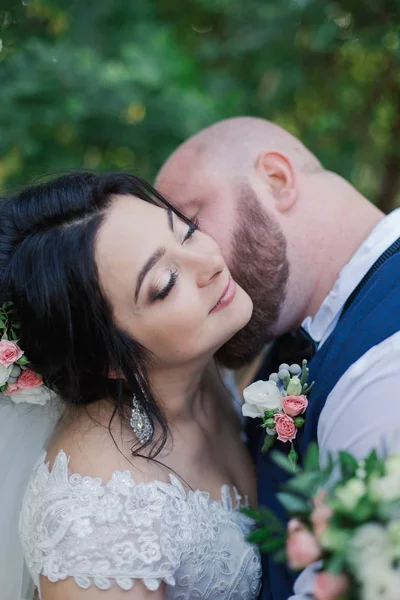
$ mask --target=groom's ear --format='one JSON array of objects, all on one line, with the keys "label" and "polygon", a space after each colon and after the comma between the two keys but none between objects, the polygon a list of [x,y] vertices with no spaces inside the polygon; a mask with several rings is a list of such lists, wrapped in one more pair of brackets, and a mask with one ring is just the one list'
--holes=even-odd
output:
[{"label": "groom's ear", "polygon": [[285,212],[291,209],[294,205],[297,199],[297,193],[296,180],[293,166],[289,158],[282,154],[275,152],[264,152],[258,156],[256,168],[258,172],[264,179],[269,189],[270,194],[273,196],[276,202],[276,207],[279,212]]}]

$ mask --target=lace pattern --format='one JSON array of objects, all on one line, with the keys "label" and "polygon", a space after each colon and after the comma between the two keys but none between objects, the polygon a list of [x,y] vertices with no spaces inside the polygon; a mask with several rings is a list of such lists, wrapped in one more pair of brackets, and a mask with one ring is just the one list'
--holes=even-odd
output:
[{"label": "lace pattern", "polygon": [[221,502],[211,500],[209,494],[201,491],[186,491],[178,479],[170,474],[170,482],[134,482],[130,471],[116,471],[105,485],[101,479],[68,473],[68,457],[60,451],[51,472],[42,455],[33,473],[23,503],[20,519],[20,535],[27,564],[36,586],[42,573],[53,583],[71,576],[81,588],[88,589],[92,584],[105,591],[115,584],[125,591],[131,589],[135,580],[140,579],[149,590],[156,590],[163,581],[167,586],[167,597],[182,600],[194,597],[252,599],[258,595],[260,579],[260,562],[257,551],[244,540],[252,526],[252,521],[237,510],[242,499],[237,495],[235,507],[228,485],[221,488]]}]

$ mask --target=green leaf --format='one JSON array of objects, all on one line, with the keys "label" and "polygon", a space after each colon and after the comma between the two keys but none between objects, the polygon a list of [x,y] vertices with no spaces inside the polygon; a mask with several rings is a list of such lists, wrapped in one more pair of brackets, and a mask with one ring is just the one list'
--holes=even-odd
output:
[{"label": "green leaf", "polygon": [[288,457],[288,456],[279,451],[275,451],[271,453],[271,457],[272,459],[275,463],[277,465],[282,469],[292,475],[296,472],[297,468],[294,471],[293,466]]},{"label": "green leaf", "polygon": [[262,518],[260,513],[256,510],[249,506],[245,507],[242,507],[239,511],[252,519],[259,522]]},{"label": "green leaf", "polygon": [[19,365],[23,366],[28,364],[29,362],[28,358],[24,355],[17,361],[16,361],[18,365]]},{"label": "green leaf", "polygon": [[273,446],[276,439],[276,436],[266,434],[263,445],[261,451],[263,452],[261,453],[266,453]]},{"label": "green leaf", "polygon": [[339,451],[339,460],[342,476],[345,478],[350,478],[354,477],[357,471],[358,467],[358,462],[352,455],[345,451]]},{"label": "green leaf", "polygon": [[330,557],[326,560],[324,566],[327,571],[334,575],[338,575],[342,574],[346,563],[346,557],[345,553],[335,553]]},{"label": "green leaf", "polygon": [[285,548],[285,544],[286,542],[285,538],[281,537],[277,538],[272,538],[269,540],[260,545],[260,551],[263,553],[268,553],[276,550]]},{"label": "green leaf", "polygon": [[284,485],[284,489],[292,492],[299,493],[307,498],[311,498],[318,491],[320,479],[320,474],[317,472],[305,472],[297,475],[291,479]]},{"label": "green leaf", "polygon": [[320,469],[319,464],[319,452],[318,443],[314,442],[310,444],[306,452],[304,460],[304,470],[307,472],[313,472]]},{"label": "green leaf", "polygon": [[247,539],[250,543],[254,543],[258,544],[265,541],[271,537],[271,531],[267,529],[263,528],[259,528],[261,529],[257,529],[250,534]]},{"label": "green leaf", "polygon": [[270,509],[264,506],[259,507],[259,512],[263,523],[269,526],[276,531],[286,532],[286,524],[279,519]]},{"label": "green leaf", "polygon": [[288,493],[280,492],[276,495],[279,501],[287,511],[291,515],[302,514],[306,514],[309,510],[309,503],[303,499]]},{"label": "green leaf", "polygon": [[6,324],[5,324],[4,320],[0,319],[0,327],[1,329],[5,329],[6,328]]},{"label": "green leaf", "polygon": [[283,548],[279,550],[273,555],[273,557],[274,561],[280,563],[282,562],[285,563],[287,562],[287,555],[286,550],[287,549]]}]

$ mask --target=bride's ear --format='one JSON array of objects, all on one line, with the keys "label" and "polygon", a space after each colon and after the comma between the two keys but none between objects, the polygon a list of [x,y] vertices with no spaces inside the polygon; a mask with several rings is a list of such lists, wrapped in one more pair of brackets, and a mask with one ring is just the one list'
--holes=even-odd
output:
[{"label": "bride's ear", "polygon": [[298,193],[297,190],[295,172],[291,160],[283,154],[276,152],[264,152],[258,156],[256,168],[258,172],[264,179],[266,184],[268,185],[269,191],[275,200],[277,211],[283,213],[291,210],[296,202]]}]

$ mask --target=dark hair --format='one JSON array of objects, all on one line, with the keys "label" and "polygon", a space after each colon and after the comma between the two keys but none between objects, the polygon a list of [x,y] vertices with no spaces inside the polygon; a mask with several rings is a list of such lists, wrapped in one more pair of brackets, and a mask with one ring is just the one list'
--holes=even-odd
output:
[{"label": "dark hair", "polygon": [[[115,324],[112,308],[101,288],[94,258],[94,246],[97,232],[115,195],[133,195],[147,202],[169,208],[185,221],[190,222],[153,188],[139,177],[124,173],[97,175],[78,171],[26,189],[12,197],[5,198],[1,204],[0,235],[0,302],[13,301],[20,326],[20,343],[35,370],[44,376],[46,384],[57,392],[67,403],[84,405],[100,399],[111,398],[115,404],[114,417],[118,412],[123,419],[134,392],[152,421],[160,424],[162,434],[158,442],[152,441],[151,455],[156,456],[166,442],[167,426],[150,388],[146,368],[151,360],[150,353]],[[109,376],[112,372],[121,374],[118,380]]]}]

